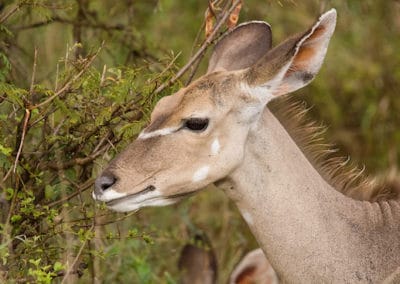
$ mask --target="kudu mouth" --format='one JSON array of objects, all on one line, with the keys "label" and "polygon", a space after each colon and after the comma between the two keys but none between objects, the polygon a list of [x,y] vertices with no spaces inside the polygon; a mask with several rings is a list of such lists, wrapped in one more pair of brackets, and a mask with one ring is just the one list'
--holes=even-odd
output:
[{"label": "kudu mouth", "polygon": [[137,197],[141,195],[146,194],[155,190],[156,190],[156,187],[152,185],[149,185],[144,189],[138,192],[110,200],[105,202],[106,205],[114,205],[120,202],[122,202],[126,200],[129,200],[133,198]]},{"label": "kudu mouth", "polygon": [[[144,189],[138,192],[132,194],[126,195],[109,200],[105,202],[106,206],[110,209],[121,212],[127,212],[136,211],[143,207],[162,206],[176,203],[187,197],[191,196],[197,192],[197,190],[192,191],[188,192],[179,193],[167,196],[163,196],[157,189],[154,185],[149,185]],[[102,199],[94,198],[100,200]]]},{"label": "kudu mouth", "polygon": [[[183,199],[184,198],[194,195],[197,191],[192,191],[190,192],[181,193],[177,194],[168,196],[156,196],[143,200],[143,202],[147,202],[146,203],[157,200],[162,199],[166,201],[174,201],[173,203],[177,202]],[[109,207],[111,207],[118,204],[122,202],[131,200],[144,192],[146,189],[137,193],[129,195],[105,202],[105,204]],[[137,204],[140,205],[141,202]]]}]

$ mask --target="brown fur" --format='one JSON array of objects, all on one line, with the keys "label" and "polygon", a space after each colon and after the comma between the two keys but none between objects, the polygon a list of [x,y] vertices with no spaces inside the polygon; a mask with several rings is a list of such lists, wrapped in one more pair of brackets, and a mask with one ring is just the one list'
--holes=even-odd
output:
[{"label": "brown fur", "polygon": [[217,273],[218,273],[216,256],[209,240],[205,235],[201,234],[197,234],[194,238],[194,243],[186,244],[182,250],[180,256],[178,263],[178,269],[182,272],[180,284],[212,284],[216,283],[217,279]]}]

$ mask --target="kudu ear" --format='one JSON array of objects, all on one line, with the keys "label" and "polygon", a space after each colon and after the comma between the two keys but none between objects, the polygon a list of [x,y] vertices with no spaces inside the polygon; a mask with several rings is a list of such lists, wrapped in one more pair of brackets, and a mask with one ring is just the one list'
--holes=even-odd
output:
[{"label": "kudu ear", "polygon": [[319,70],[322,64],[328,48],[329,41],[334,31],[336,23],[336,10],[332,9],[323,14],[311,28],[306,32],[288,39],[270,51],[253,66],[245,71],[245,79],[250,88],[256,90],[255,94],[266,97],[267,102],[277,96],[292,92],[310,83]]},{"label": "kudu ear", "polygon": [[253,22],[243,23],[225,35],[215,46],[212,54],[210,58],[207,73],[211,73],[215,71],[230,71],[244,69],[253,65],[263,56],[264,56],[271,47],[272,41],[271,29],[268,23],[255,21]]}]

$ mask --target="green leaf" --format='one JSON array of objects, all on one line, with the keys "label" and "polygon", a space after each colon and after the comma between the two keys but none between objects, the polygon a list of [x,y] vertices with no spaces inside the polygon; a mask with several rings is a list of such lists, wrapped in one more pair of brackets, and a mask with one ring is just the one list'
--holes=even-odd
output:
[{"label": "green leaf", "polygon": [[7,157],[11,155],[12,151],[12,148],[6,147],[1,144],[0,145],[0,152],[6,156],[7,156]]},{"label": "green leaf", "polygon": [[41,259],[42,258],[37,258],[39,259],[29,259],[29,263],[30,263],[37,267],[40,265]]},{"label": "green leaf", "polygon": [[57,261],[56,261],[53,266],[53,270],[56,272],[63,270],[65,268],[63,264]]},{"label": "green leaf", "polygon": [[12,218],[10,219],[11,223],[15,223],[21,220],[22,218],[22,216],[18,214],[16,214],[10,217]]},{"label": "green leaf", "polygon": [[5,198],[7,199],[5,200],[11,200],[13,198],[14,194],[14,189],[12,188],[6,188],[5,192],[6,194]]}]

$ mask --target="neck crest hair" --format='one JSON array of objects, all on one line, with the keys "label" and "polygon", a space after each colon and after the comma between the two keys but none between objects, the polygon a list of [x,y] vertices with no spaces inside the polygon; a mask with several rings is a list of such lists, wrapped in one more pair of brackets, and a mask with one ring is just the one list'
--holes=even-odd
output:
[{"label": "neck crest hair", "polygon": [[297,100],[290,96],[284,96],[272,101],[267,106],[277,118],[313,166],[325,180],[327,182],[338,191],[354,199],[374,202],[395,199],[400,199],[400,180],[393,175],[384,177],[377,177],[371,178],[364,173],[365,167],[361,168],[357,167],[351,162],[349,157],[340,157],[333,155],[338,151],[332,145],[324,142],[323,134],[326,130],[325,126],[319,125],[307,115],[309,109],[304,101]]}]

